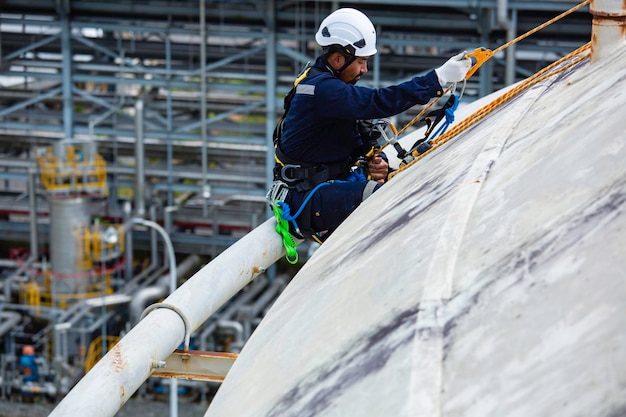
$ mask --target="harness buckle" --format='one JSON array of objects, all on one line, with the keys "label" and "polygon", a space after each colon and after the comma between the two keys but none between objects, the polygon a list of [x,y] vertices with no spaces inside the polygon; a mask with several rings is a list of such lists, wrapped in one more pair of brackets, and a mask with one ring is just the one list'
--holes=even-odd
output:
[{"label": "harness buckle", "polygon": [[283,202],[288,194],[289,188],[287,184],[279,180],[274,180],[266,195],[267,200],[272,207],[276,206],[277,201]]},{"label": "harness buckle", "polygon": [[297,176],[297,170],[302,169],[301,165],[287,164],[283,166],[282,167],[280,173],[281,178],[286,181],[289,182],[294,182],[302,179],[301,176]]}]

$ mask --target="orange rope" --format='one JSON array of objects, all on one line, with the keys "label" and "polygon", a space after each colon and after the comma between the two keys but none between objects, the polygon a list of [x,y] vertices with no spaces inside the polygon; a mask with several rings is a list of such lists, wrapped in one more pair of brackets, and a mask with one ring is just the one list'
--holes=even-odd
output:
[{"label": "orange rope", "polygon": [[566,16],[589,4],[592,0],[586,0],[581,3],[555,17],[552,19],[533,29],[506,43],[493,51],[493,55],[494,55],[510,46],[511,45],[520,41],[544,28]]},{"label": "orange rope", "polygon": [[453,85],[448,86],[441,96],[438,97],[423,108],[421,112],[417,115],[408,123],[400,130],[398,132],[398,137],[402,134],[425,114],[434,105],[444,96],[449,93],[455,84],[451,84]]},{"label": "orange rope", "polygon": [[[591,43],[587,43],[581,47],[543,69],[482,108],[465,119],[444,134],[434,139],[431,143],[431,149],[419,155],[416,151],[411,152],[415,159],[390,174],[389,179],[411,166],[438,147],[444,144],[468,128],[472,126],[500,106],[507,102],[518,94],[536,84],[554,75],[564,71],[576,65],[589,57],[589,52],[582,56],[576,56],[590,49]],[[556,67],[571,59],[573,60],[557,69]]]},{"label": "orange rope", "polygon": [[[555,17],[533,29],[500,46],[492,52],[492,56],[512,45],[520,41],[544,28],[566,16],[589,4],[592,0],[586,0],[581,3]],[[455,86],[454,83],[443,92],[443,94],[431,102],[416,116],[399,131],[397,136],[399,136],[407,130],[411,126],[420,119],[423,115]],[[386,146],[386,143],[381,149]]]}]

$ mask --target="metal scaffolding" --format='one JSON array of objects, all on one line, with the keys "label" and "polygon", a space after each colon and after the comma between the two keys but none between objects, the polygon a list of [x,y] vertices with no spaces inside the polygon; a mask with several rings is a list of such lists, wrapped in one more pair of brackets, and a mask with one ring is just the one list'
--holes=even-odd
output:
[{"label": "metal scaffolding", "polygon": [[[181,199],[186,202],[174,211],[172,239],[182,251],[196,253],[228,245],[264,220],[267,211],[263,197],[271,174],[271,133],[282,108],[282,98],[304,63],[315,58],[314,33],[320,20],[335,7],[358,7],[367,13],[378,29],[380,52],[373,61],[371,75],[361,83],[380,87],[432,69],[460,50],[497,46],[577,3],[566,1],[425,1],[416,6],[414,1],[239,1],[235,2],[178,0],[172,2],[132,1],[115,4],[105,1],[4,0],[0,9],[0,178],[3,182],[0,210],[4,215],[0,228],[19,239],[28,226],[12,223],[9,215],[19,206],[29,170],[35,168],[33,148],[65,140],[95,141],[107,164],[109,189],[106,213],[116,217],[124,200],[132,200],[134,165],[145,164],[148,198],[164,207],[177,207]],[[488,62],[466,89],[466,100],[472,100],[519,80],[588,40],[591,19],[584,9],[504,54]],[[135,155],[135,142],[142,139],[146,153],[140,162]],[[399,123],[410,120],[418,111],[418,107],[399,117]],[[139,112],[136,105],[141,98],[144,107]]]}]

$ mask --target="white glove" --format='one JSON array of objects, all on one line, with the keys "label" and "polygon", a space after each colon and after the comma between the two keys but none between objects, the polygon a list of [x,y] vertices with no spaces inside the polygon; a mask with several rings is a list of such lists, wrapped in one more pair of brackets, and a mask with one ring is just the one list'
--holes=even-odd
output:
[{"label": "white glove", "polygon": [[454,56],[447,61],[439,68],[435,69],[439,82],[442,87],[448,83],[459,82],[465,79],[467,73],[470,69],[472,65],[471,59],[463,57],[467,54],[467,50]]}]

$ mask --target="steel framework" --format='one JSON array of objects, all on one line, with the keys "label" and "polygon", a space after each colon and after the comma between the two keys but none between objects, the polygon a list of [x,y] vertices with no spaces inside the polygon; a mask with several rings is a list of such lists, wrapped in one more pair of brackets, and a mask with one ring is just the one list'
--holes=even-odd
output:
[{"label": "steel framework", "polygon": [[[118,218],[122,201],[131,200],[135,171],[135,140],[140,136],[145,146],[145,173],[151,202],[164,207],[175,207],[172,234],[178,250],[194,253],[216,252],[264,220],[266,213],[264,197],[272,166],[271,133],[282,108],[282,98],[302,66],[317,55],[313,35],[321,18],[337,7],[356,7],[366,12],[378,28],[380,53],[372,60],[372,74],[362,83],[381,87],[430,70],[458,51],[482,46],[494,48],[578,3],[570,1],[453,0],[399,1],[288,1],[284,0],[250,1],[137,0],[114,3],[102,0],[2,0],[0,9],[0,163],[2,228],[5,235],[20,239],[28,225],[16,224],[11,216],[29,209],[22,205],[29,171],[35,168],[34,148],[65,139],[95,141],[107,162],[109,193],[101,213]],[[588,40],[592,19],[585,8],[488,62],[466,89],[466,100],[475,99],[524,78]],[[411,119],[420,109],[412,109],[399,117],[400,124]],[[140,115],[134,106],[140,98],[145,105]],[[46,211],[45,200],[39,209]]]}]

